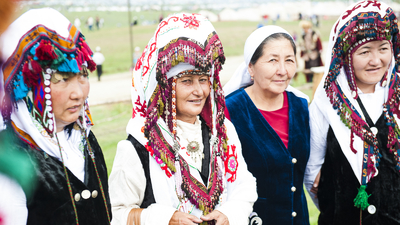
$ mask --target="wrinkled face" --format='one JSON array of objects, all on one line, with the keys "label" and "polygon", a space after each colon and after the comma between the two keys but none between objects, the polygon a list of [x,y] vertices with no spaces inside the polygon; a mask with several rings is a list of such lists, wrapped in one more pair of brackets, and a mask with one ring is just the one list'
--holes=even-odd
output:
[{"label": "wrinkled face", "polygon": [[281,94],[286,89],[289,84],[291,79],[294,75],[296,71],[296,63],[294,51],[290,41],[284,38],[278,39],[273,39],[269,41],[264,45],[263,50],[263,54],[257,61],[254,65],[250,63],[249,66],[249,71],[250,75],[254,78],[254,85],[256,89],[272,94]]},{"label": "wrinkled face", "polygon": [[205,102],[210,93],[210,89],[209,78],[208,74],[203,75],[185,75],[177,79],[176,88],[176,101],[177,113],[176,118],[182,121],[190,123],[194,123],[196,119],[196,116],[200,114],[205,104]]},{"label": "wrinkled face", "polygon": [[78,119],[81,110],[88,95],[90,87],[88,79],[88,73],[78,74],[74,76],[65,77],[55,83],[52,79],[50,86],[51,90],[52,106],[54,115],[56,120],[57,132],[63,131],[64,127],[74,122]]},{"label": "wrinkled face", "polygon": [[382,41],[375,41],[369,42],[361,46],[354,52],[352,56],[353,60],[353,67],[354,69],[357,87],[364,93],[373,93],[375,89],[375,84],[379,82],[385,74],[391,62],[392,54],[390,43],[386,40]]}]

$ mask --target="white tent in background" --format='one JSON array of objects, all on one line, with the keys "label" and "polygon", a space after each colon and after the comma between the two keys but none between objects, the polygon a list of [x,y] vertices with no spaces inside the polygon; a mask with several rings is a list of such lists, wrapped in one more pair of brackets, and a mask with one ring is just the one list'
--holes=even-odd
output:
[{"label": "white tent in background", "polygon": [[220,12],[219,15],[221,21],[229,21],[238,20],[237,16],[237,12],[234,10],[230,8],[226,8]]},{"label": "white tent in background", "polygon": [[212,12],[210,11],[205,10],[201,10],[200,12],[199,10],[199,14],[200,14],[208,18],[211,22],[215,22],[218,21],[218,16]]},{"label": "white tent in background", "polygon": [[[299,1],[295,2],[275,2],[265,3],[260,5],[256,7],[246,8],[240,8],[236,10],[230,8],[226,8],[220,12],[220,19],[223,21],[241,20],[254,21],[262,21],[262,15],[269,15],[269,20],[276,19],[279,13],[279,18],[284,21],[291,20],[297,20],[299,12],[306,17],[310,17],[314,15],[338,16],[345,11],[345,10],[350,4],[340,1],[314,2],[310,1]],[[395,12],[400,12],[400,4],[392,2],[391,6]]]}]

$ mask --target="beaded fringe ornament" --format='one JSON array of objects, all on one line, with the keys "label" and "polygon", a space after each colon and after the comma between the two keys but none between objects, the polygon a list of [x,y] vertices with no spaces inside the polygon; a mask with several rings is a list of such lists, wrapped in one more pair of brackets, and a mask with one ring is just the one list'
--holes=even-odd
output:
[{"label": "beaded fringe ornament", "polygon": [[[225,60],[223,53],[222,46],[217,34],[214,32],[209,35],[207,42],[203,45],[187,38],[179,38],[172,41],[159,51],[156,72],[157,86],[150,99],[147,110],[145,126],[145,135],[148,139],[149,145],[147,149],[153,151],[155,155],[163,161],[171,172],[179,177],[174,177],[183,181],[177,183],[177,188],[183,191],[177,190],[177,194],[181,202],[187,198],[191,203],[204,212],[205,215],[211,212],[219,202],[219,197],[223,190],[223,180],[222,163],[226,156],[227,142],[226,129],[223,124],[224,118],[224,97],[221,85],[219,79],[219,72]],[[217,114],[215,123],[212,120],[211,97],[207,98],[206,103],[200,115],[212,131],[212,126],[216,126],[217,134],[212,134],[218,137],[213,148],[213,153],[211,157],[211,173],[209,179],[208,188],[192,177],[187,162],[181,157],[176,157],[173,147],[166,142],[159,127],[156,125],[159,118],[163,118],[176,141],[176,77],[167,80],[166,74],[172,67],[182,62],[189,63],[196,67],[196,73],[203,74],[213,74],[214,81],[211,87],[214,92]],[[176,175],[177,167],[180,172]]]}]

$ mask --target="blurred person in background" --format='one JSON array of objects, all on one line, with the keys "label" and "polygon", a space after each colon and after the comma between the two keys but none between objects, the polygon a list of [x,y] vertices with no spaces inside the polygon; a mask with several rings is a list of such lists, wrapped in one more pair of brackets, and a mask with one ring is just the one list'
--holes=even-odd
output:
[{"label": "blurred person in background", "polygon": [[311,70],[312,67],[316,67],[323,66],[323,63],[321,58],[322,48],[322,44],[319,33],[312,29],[312,22],[304,20],[299,23],[303,30],[303,34],[299,40],[300,54],[305,63],[304,73],[306,77],[306,82],[311,83],[313,79],[313,73]]},{"label": "blurred person in background", "polygon": [[1,111],[6,128],[0,135],[7,138],[13,144],[9,145],[9,151],[27,156],[33,161],[34,175],[30,174],[29,179],[33,179],[37,184],[30,198],[21,192],[9,196],[8,207],[14,208],[13,215],[18,216],[18,221],[14,221],[12,225],[33,224],[89,224],[109,224],[111,219],[111,207],[108,195],[107,169],[100,146],[90,129],[93,124],[87,102],[87,98],[89,91],[88,70],[94,71],[96,66],[91,57],[92,52],[86,43],[83,35],[64,16],[54,9],[42,9],[30,10],[22,15],[10,25],[0,38],[4,63],[0,73],[4,81],[4,98]]},{"label": "blurred person in background", "polygon": [[97,68],[96,68],[98,79],[98,81],[100,81],[102,73],[103,73],[103,64],[105,60],[105,58],[103,54],[102,55],[100,46],[97,46],[95,50],[97,51],[93,54],[93,60],[96,64]]}]

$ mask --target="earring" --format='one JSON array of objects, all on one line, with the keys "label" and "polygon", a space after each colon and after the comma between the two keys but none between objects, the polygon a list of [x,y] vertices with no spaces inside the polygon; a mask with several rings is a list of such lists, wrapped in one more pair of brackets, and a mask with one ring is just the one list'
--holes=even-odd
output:
[{"label": "earring", "polygon": [[251,77],[251,81],[254,81],[254,77],[252,75]]},{"label": "earring", "polygon": [[177,128],[176,113],[176,81],[177,81],[176,77],[173,78],[172,87],[172,118],[172,122],[173,128],[172,132],[175,136]]}]

